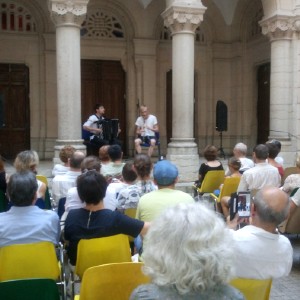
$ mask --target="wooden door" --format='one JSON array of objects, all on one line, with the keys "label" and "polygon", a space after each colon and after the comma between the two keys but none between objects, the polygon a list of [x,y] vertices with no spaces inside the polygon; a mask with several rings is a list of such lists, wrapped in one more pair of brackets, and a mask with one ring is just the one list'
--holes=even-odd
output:
[{"label": "wooden door", "polygon": [[115,118],[120,120],[121,133],[119,137],[123,144],[123,150],[125,154],[127,150],[126,141],[127,132],[126,129],[126,116],[125,77],[125,73],[120,62],[116,61],[86,60],[81,60],[81,98],[82,118],[82,122],[85,122],[90,115],[94,113],[94,105],[97,103],[101,104],[106,108],[105,117],[111,119]]},{"label": "wooden door", "polygon": [[268,140],[269,136],[270,126],[270,63],[259,66],[257,73],[258,94],[257,101],[257,144],[264,143]]},{"label": "wooden door", "polygon": [[21,151],[30,149],[30,123],[29,90],[29,68],[22,64],[0,64],[0,154],[7,159],[14,159],[17,154]]}]

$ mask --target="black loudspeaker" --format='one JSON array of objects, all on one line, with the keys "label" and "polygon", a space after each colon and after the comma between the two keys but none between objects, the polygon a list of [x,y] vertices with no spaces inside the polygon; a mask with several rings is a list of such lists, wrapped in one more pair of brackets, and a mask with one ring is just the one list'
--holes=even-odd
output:
[{"label": "black loudspeaker", "polygon": [[219,100],[218,99],[216,106],[216,130],[220,132],[225,131],[227,131],[227,106],[223,101]]}]

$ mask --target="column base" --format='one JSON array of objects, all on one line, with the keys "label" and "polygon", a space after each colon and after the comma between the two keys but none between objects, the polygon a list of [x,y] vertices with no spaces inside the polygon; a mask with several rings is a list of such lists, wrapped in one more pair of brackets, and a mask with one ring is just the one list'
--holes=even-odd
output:
[{"label": "column base", "polygon": [[62,163],[61,162],[59,158],[59,153],[62,148],[66,145],[71,145],[77,150],[79,150],[85,153],[86,155],[86,147],[83,143],[83,140],[81,139],[77,139],[79,140],[56,140],[54,148],[54,155],[53,162],[54,164],[58,163]]},{"label": "column base", "polygon": [[198,145],[194,142],[194,138],[171,138],[171,142],[168,144],[167,153],[167,159],[174,163],[178,167],[179,173],[179,182],[194,182],[198,178],[198,174],[199,166],[200,162],[198,152]]}]

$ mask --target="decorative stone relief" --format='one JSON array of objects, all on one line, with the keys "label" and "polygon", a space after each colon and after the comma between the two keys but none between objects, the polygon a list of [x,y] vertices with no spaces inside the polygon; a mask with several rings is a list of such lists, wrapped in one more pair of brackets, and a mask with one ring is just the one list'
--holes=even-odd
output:
[{"label": "decorative stone relief", "polygon": [[200,7],[171,6],[165,10],[162,14],[164,21],[164,25],[169,28],[173,34],[183,31],[190,32],[194,33],[196,29],[203,20],[203,15],[206,9],[204,6]]},{"label": "decorative stone relief", "polygon": [[291,39],[293,34],[294,33],[298,31],[299,31],[299,20],[296,20],[294,17],[290,16],[275,16],[268,19],[260,21],[259,23],[262,28],[262,33],[269,36],[271,40],[278,39]]},{"label": "decorative stone relief", "polygon": [[51,14],[53,21],[56,25],[71,24],[80,26],[84,20],[86,15],[87,9],[87,5],[89,1],[90,0],[48,0],[48,4]]}]

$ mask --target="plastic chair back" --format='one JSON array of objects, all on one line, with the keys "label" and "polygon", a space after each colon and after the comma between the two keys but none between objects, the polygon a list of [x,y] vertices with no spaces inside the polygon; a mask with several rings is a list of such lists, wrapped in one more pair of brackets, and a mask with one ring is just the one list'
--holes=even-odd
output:
[{"label": "plastic chair back", "polygon": [[0,281],[31,278],[47,278],[57,280],[60,275],[60,271],[54,245],[50,242],[38,242],[36,243],[11,245],[0,248]]},{"label": "plastic chair back", "polygon": [[[136,216],[136,212],[137,208],[128,208],[124,210],[124,214],[132,218],[135,218]],[[129,240],[129,242],[134,242],[134,238],[132,236],[128,236]]]},{"label": "plastic chair back", "polygon": [[48,180],[46,176],[42,175],[38,175],[40,174],[36,175],[36,178],[42,182],[47,186],[48,186]]},{"label": "plastic chair back", "polygon": [[202,194],[203,193],[211,193],[215,190],[219,188],[220,186],[224,181],[225,175],[225,171],[223,170],[214,170],[212,171],[208,171],[205,176],[200,188],[199,190],[198,188],[198,192]]},{"label": "plastic chair back", "polygon": [[22,280],[17,280],[0,282],[0,299],[11,300],[15,300],[19,299],[26,300],[60,300],[60,296],[59,293],[58,288],[54,280],[50,279],[26,279]]},{"label": "plastic chair back", "polygon": [[260,280],[256,279],[236,278],[230,282],[231,285],[242,292],[245,297],[246,300],[268,300],[269,298],[271,288],[272,284],[272,279]]},{"label": "plastic chair back", "polygon": [[[132,292],[138,285],[149,283],[151,278],[143,274],[142,270],[143,263],[138,263],[128,262],[126,263],[112,263],[90,268],[84,273],[80,292],[80,300],[88,300],[109,299],[128,300]],[[78,297],[74,299],[79,299]]]},{"label": "plastic chair back", "polygon": [[75,272],[81,279],[86,269],[91,267],[109,263],[130,262],[131,260],[131,254],[128,236],[121,234],[112,236],[99,238],[89,239],[83,239],[79,241],[77,255],[77,260],[75,268]]},{"label": "plastic chair back", "polygon": [[[220,191],[220,193],[218,197],[214,197],[218,203],[221,201],[222,197],[226,196],[230,196],[231,194],[236,192],[240,181],[240,177],[228,177],[224,179],[224,182],[222,187]],[[214,196],[214,194],[211,195]]]}]

